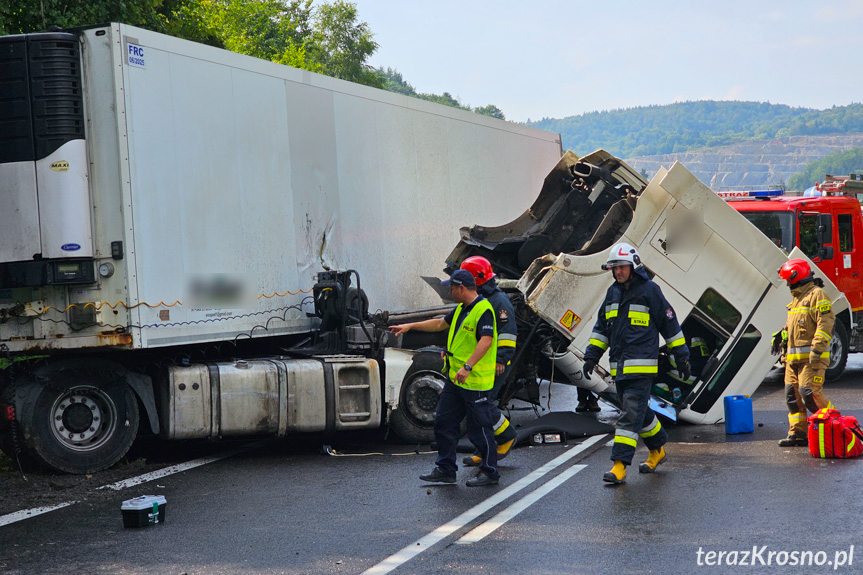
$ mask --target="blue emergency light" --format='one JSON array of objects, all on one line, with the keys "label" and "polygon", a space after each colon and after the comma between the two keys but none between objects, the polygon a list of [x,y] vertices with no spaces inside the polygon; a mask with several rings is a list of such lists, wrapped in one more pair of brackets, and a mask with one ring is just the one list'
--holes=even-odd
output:
[{"label": "blue emergency light", "polygon": [[783,190],[761,190],[759,191],[750,191],[749,194],[750,197],[770,197],[783,195]]}]

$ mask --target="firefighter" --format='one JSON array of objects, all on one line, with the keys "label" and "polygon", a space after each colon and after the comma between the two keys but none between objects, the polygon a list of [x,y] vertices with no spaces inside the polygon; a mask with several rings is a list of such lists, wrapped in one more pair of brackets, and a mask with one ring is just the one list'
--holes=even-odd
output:
[{"label": "firefighter", "polygon": [[786,344],[785,388],[786,400],[789,411],[789,431],[787,437],[779,441],[780,446],[807,446],[807,409],[813,413],[822,408],[833,408],[833,404],[825,396],[822,391],[826,370],[829,364],[829,351],[835,319],[829,297],[823,289],[823,283],[815,277],[807,261],[802,259],[790,259],[778,269],[779,277],[786,281],[792,295],[785,327],[774,335],[772,350],[775,354]]},{"label": "firefighter", "polygon": [[648,459],[639,465],[639,473],[651,473],[666,460],[664,445],[668,438],[658,419],[648,406],[652,381],[658,372],[659,334],[665,339],[669,351],[675,354],[677,369],[685,380],[690,376],[689,351],[674,311],[657,284],[650,280],[635,248],[627,243],[618,243],[613,247],[603,270],[612,270],[615,281],[608,289],[585,353],[584,375],[589,378],[600,357],[608,348],[611,375],[615,380],[618,395],[621,402],[620,416],[617,421],[611,456],[613,468],[603,476],[603,481],[617,485],[625,482],[626,466],[631,465],[639,435],[649,449]]},{"label": "firefighter", "polygon": [[[493,307],[497,331],[497,349],[494,386],[489,398],[493,403],[494,430],[498,461],[506,457],[515,443],[517,436],[515,429],[496,405],[499,393],[512,367],[510,363],[515,354],[517,330],[513,307],[510,300],[497,285],[491,263],[483,256],[470,256],[462,262],[460,269],[469,271],[475,279],[478,293],[484,297]],[[478,466],[481,461],[480,455],[476,453],[463,459],[463,463],[468,466]]]}]

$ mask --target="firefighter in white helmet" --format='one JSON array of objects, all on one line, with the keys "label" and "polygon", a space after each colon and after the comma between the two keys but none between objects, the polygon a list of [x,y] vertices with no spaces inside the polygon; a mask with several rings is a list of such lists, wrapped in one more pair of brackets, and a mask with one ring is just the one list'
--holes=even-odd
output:
[{"label": "firefighter in white helmet", "polygon": [[601,355],[608,349],[611,374],[614,379],[621,404],[621,413],[617,422],[611,457],[614,463],[612,469],[603,475],[603,481],[613,484],[625,483],[625,467],[631,464],[639,435],[649,449],[648,459],[639,465],[640,473],[652,473],[666,458],[664,446],[668,438],[658,419],[648,406],[653,379],[658,374],[659,334],[663,336],[670,352],[676,356],[677,368],[686,379],[690,376],[689,351],[675,313],[657,284],[651,281],[636,249],[628,243],[618,243],[612,247],[607,263],[601,268],[612,271],[615,281],[608,289],[585,353],[584,375],[589,378]]}]

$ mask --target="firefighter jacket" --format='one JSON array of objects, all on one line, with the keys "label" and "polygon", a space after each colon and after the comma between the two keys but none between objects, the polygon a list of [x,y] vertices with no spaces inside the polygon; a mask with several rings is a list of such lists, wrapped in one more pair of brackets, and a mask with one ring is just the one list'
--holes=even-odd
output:
[{"label": "firefighter jacket", "polygon": [[509,298],[497,285],[493,277],[478,288],[478,292],[486,298],[493,307],[497,332],[497,351],[496,362],[506,366],[515,356],[517,330],[513,306]]},{"label": "firefighter jacket", "polygon": [[597,361],[608,348],[611,374],[617,380],[641,377],[653,377],[658,373],[659,335],[663,336],[670,352],[674,354],[678,363],[689,359],[689,351],[674,311],[657,284],[650,280],[643,265],[634,269],[634,279],[626,286],[616,282],[609,287],[599,313],[585,353],[585,360]]},{"label": "firefighter jacket", "polygon": [[810,353],[815,352],[813,357],[825,363],[829,361],[829,351],[835,319],[832,309],[831,302],[825,291],[814,282],[810,282],[791,290],[792,301],[788,306],[787,326],[788,336],[786,362],[794,364],[810,362]]}]

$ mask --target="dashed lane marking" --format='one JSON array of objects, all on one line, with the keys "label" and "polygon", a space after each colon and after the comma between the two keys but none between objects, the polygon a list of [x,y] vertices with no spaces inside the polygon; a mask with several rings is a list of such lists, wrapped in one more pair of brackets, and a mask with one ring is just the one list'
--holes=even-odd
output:
[{"label": "dashed lane marking", "polygon": [[[171,466],[135,477],[123,480],[115,483],[102,486],[96,489],[109,489],[118,491],[126,488],[185,471],[221,460],[266,444],[265,440],[226,451],[210,457],[202,458]],[[73,505],[78,501],[70,501],[50,506],[27,509],[0,516],[0,527],[56,510]]]},{"label": "dashed lane marking", "polygon": [[70,501],[51,506],[34,508],[23,510],[0,516],[0,527],[26,519],[46,513],[75,504],[78,501]]},{"label": "dashed lane marking", "polygon": [[363,572],[363,575],[385,575],[454,533],[475,519],[538,480],[550,472],[608,436],[605,434],[589,437],[582,443],[574,447],[530,473],[513,484],[492,496],[443,525],[374,566]]},{"label": "dashed lane marking", "polygon": [[471,544],[476,543],[502,526],[511,519],[547,494],[558,487],[577,473],[587,467],[586,465],[573,465],[558,475],[516,502],[492,518],[472,530],[455,543],[462,544]]}]

